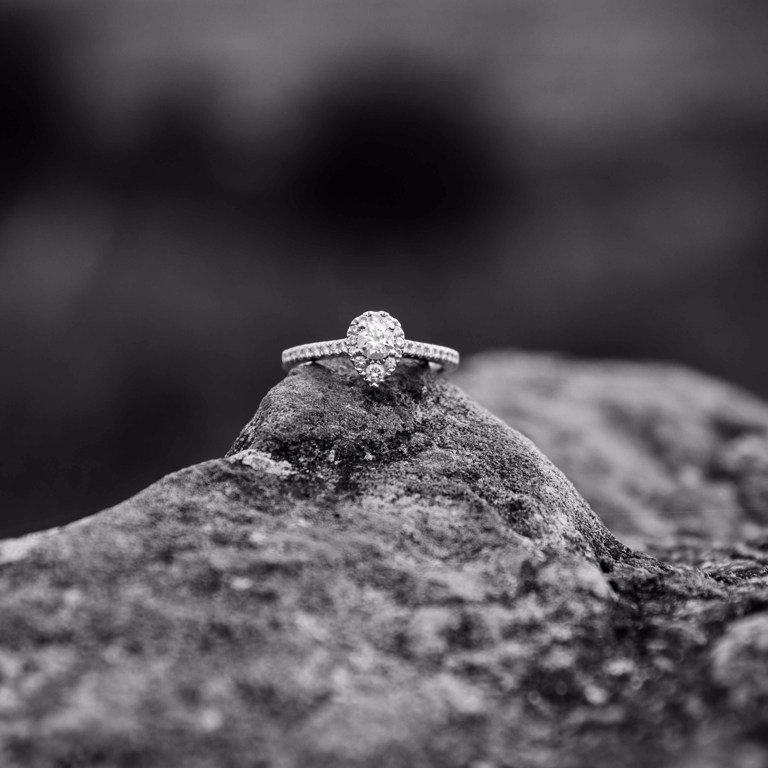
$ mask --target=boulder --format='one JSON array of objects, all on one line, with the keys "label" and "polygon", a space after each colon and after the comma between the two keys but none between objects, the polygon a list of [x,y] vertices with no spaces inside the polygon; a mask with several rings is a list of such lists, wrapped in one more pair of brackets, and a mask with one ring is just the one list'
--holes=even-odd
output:
[{"label": "boulder", "polygon": [[663,541],[682,536],[731,541],[758,534],[768,522],[768,406],[738,388],[678,365],[627,362],[572,360],[558,355],[516,352],[491,352],[472,358],[455,379],[475,399],[531,439],[561,468],[611,530],[640,547],[650,540]]},{"label": "boulder", "polygon": [[[562,472],[533,443],[425,365],[409,364],[376,390],[362,383],[348,362],[334,361],[297,368],[268,394],[225,458],[208,461],[167,476],[123,504],[72,525],[0,543],[0,766],[272,767],[319,766],[466,766],[471,768],[601,766],[755,765],[768,759],[766,695],[768,688],[768,535],[753,521],[746,540],[731,544],[682,535],[682,526],[655,531],[642,550],[625,546],[603,523]],[[633,446],[644,461],[629,462],[618,435],[642,431],[640,417],[626,433],[591,414],[606,413],[597,382],[576,407],[568,384],[551,388],[543,432],[569,434],[568,456],[577,456],[580,428],[586,452],[610,461],[611,496],[641,489],[624,504],[640,521],[650,517],[661,470],[651,462],[652,441]],[[501,415],[533,435],[533,405],[528,420],[518,416],[545,391],[535,369],[547,358],[479,359],[464,381],[487,402],[498,395]],[[678,443],[694,450],[713,383],[690,376],[691,394],[677,421],[690,435]],[[742,448],[721,454],[734,479],[762,454]],[[732,413],[755,421],[766,408],[731,389]],[[668,378],[656,376],[657,402],[678,397]],[[502,390],[516,364],[520,381],[528,365],[530,383]],[[758,441],[764,434],[755,426],[740,435]],[[552,360],[566,383],[569,363]],[[606,372],[604,392],[616,381]]]}]

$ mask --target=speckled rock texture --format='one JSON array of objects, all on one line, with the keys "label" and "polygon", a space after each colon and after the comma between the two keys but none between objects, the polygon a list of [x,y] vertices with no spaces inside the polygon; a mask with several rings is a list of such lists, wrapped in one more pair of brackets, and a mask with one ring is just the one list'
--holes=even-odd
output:
[{"label": "speckled rock texture", "polygon": [[[341,361],[297,369],[269,393],[227,456],[169,475],[125,503],[68,527],[0,543],[0,766],[7,767],[290,768],[308,766],[527,768],[594,766],[759,767],[768,761],[768,535],[753,515],[736,544],[743,516],[729,522],[727,543],[717,543],[704,516],[700,536],[683,535],[696,523],[692,514],[652,529],[643,552],[620,543],[561,472],[529,441],[426,367],[413,363],[378,390],[371,390]],[[593,456],[598,472],[578,475],[596,506],[601,476],[626,528],[637,534],[668,512],[667,502],[694,471],[741,494],[760,485],[767,408],[736,391],[691,374],[656,368],[605,369],[543,358],[509,355],[485,358],[471,366],[464,382],[531,434],[545,400],[551,409],[535,439],[556,447],[577,468],[581,429],[585,466]],[[675,435],[654,438],[667,414]],[[611,392],[636,380],[636,395]]]},{"label": "speckled rock texture", "polygon": [[498,352],[475,356],[455,378],[465,391],[506,422],[531,438],[568,477],[612,531],[639,545],[648,540],[668,541],[670,536],[690,536],[734,542],[758,533],[768,524],[768,406],[735,387],[679,366],[643,363],[578,361],[547,354]]}]

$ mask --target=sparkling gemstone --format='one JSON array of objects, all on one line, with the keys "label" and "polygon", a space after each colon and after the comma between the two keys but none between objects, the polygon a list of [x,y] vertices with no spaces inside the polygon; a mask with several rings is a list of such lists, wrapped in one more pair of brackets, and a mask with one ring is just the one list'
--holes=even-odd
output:
[{"label": "sparkling gemstone", "polygon": [[367,381],[375,386],[379,384],[385,377],[386,373],[384,367],[379,363],[371,363],[366,367],[364,375]]},{"label": "sparkling gemstone", "polygon": [[376,387],[394,370],[403,353],[404,343],[404,334],[400,323],[388,313],[381,311],[368,311],[353,320],[350,325],[344,345],[344,349],[351,359],[358,372],[369,383]]},{"label": "sparkling gemstone", "polygon": [[357,336],[357,344],[369,360],[382,360],[394,351],[395,341],[395,336],[393,328],[389,327],[387,320],[379,315],[374,315],[363,324]]}]

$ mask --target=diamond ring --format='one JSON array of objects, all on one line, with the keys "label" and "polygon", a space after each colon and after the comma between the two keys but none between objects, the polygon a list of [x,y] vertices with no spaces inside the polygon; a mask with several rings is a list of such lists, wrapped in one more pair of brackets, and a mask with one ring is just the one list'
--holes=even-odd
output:
[{"label": "diamond ring", "polygon": [[327,358],[348,356],[359,374],[371,385],[376,387],[394,371],[401,358],[410,358],[434,363],[445,370],[455,369],[459,363],[459,353],[452,348],[406,340],[400,322],[385,311],[367,311],[353,320],[344,339],[304,344],[287,349],[282,352],[282,364],[285,371],[301,364]]}]

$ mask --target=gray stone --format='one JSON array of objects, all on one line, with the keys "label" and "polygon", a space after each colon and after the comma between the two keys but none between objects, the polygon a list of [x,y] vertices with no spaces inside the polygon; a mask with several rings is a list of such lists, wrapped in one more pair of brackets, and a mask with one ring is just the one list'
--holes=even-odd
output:
[{"label": "gray stone", "polygon": [[471,396],[533,440],[573,482],[610,529],[638,546],[649,540],[666,541],[671,536],[691,536],[736,541],[747,535],[757,535],[768,520],[768,406],[735,387],[676,365],[573,360],[546,354],[497,352],[474,357],[455,379]]},{"label": "gray stone", "polygon": [[[726,757],[746,766],[766,759],[765,644],[760,633],[768,613],[768,536],[721,546],[672,534],[641,553],[628,548],[607,529],[563,474],[528,440],[422,365],[408,365],[375,391],[362,382],[342,361],[298,368],[268,394],[227,455],[169,475],[125,503],[67,527],[0,544],[0,766],[233,766],[471,766],[475,767],[713,765]],[[710,381],[690,377],[691,394],[677,420],[690,433],[681,465],[705,466],[694,446]],[[621,452],[604,452],[617,493],[644,486],[652,449],[635,448],[647,461],[629,466]],[[723,451],[720,472],[760,477],[760,449]],[[583,422],[587,449],[618,439],[606,423]],[[732,390],[732,414],[754,420],[765,408]],[[529,359],[532,383],[507,392],[508,404],[538,398],[534,359]],[[655,390],[662,406],[677,390],[660,375]],[[554,388],[550,407],[568,412],[569,396]],[[583,394],[584,410],[599,411],[595,391]],[[575,416],[561,422],[576,441]],[[497,369],[504,376],[511,362],[500,357]],[[663,472],[646,478],[651,492]]]}]

